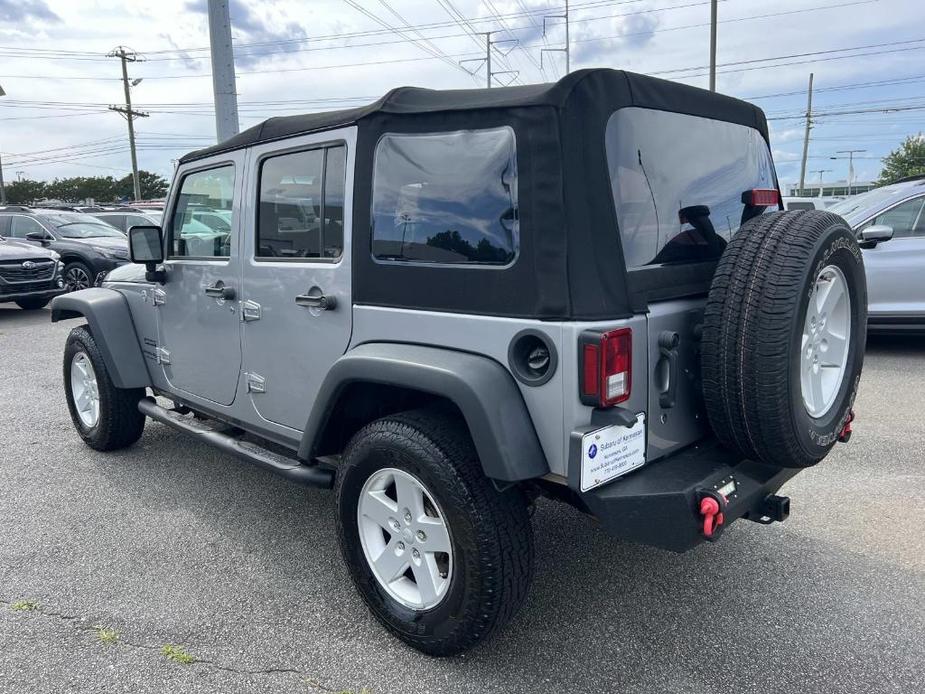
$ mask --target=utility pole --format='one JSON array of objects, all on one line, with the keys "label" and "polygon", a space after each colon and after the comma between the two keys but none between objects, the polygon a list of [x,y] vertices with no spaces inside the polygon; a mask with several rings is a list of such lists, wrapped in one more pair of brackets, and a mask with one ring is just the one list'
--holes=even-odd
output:
[{"label": "utility pole", "polygon": [[[853,155],[856,153],[862,153],[868,151],[865,149],[854,149],[850,150],[844,150],[836,151],[836,154],[848,154],[849,163],[847,180],[848,186],[848,196],[852,195],[852,185],[854,173],[853,164]],[[829,157],[833,159],[845,158],[843,157]]]},{"label": "utility pole", "polygon": [[812,171],[819,174],[819,192],[818,197],[823,197],[823,174],[827,172],[831,172],[832,170],[822,169]]},{"label": "utility pole", "polygon": [[221,142],[240,132],[238,115],[235,70],[228,0],[208,0],[208,14],[217,140]]},{"label": "utility pole", "polygon": [[[513,70],[492,70],[492,51],[494,47],[500,44],[514,42],[516,43],[516,39],[505,39],[497,41],[492,40],[492,35],[500,32],[495,31],[490,31],[488,32],[479,32],[480,35],[484,35],[486,40],[486,54],[485,58],[468,59],[460,61],[460,65],[470,62],[486,63],[486,87],[491,89],[493,82],[493,78],[498,75],[505,74],[510,74],[514,75],[512,82],[520,72]],[[475,75],[477,68],[469,73]],[[501,55],[507,55],[506,52]],[[507,52],[509,53],[514,47]],[[511,82],[508,82],[505,86]]]},{"label": "utility pole", "polygon": [[[2,160],[0,160],[0,205],[6,205],[6,196],[4,183],[2,169]],[[5,96],[5,92],[0,85],[0,97]]]},{"label": "utility pole", "polygon": [[712,93],[716,91],[716,63],[717,41],[717,26],[718,0],[711,0],[711,22],[710,45],[710,64],[709,89]]},{"label": "utility pole", "polygon": [[805,120],[806,118],[800,178],[800,195],[804,195],[805,177],[808,152],[808,148],[810,132],[812,121],[812,103],[813,81],[814,75],[810,73],[809,79],[807,108]]},{"label": "utility pole", "polygon": [[131,102],[131,88],[141,82],[140,78],[129,83],[127,68],[127,62],[136,62],[140,60],[137,53],[120,45],[108,54],[109,57],[120,57],[125,100],[125,106],[110,105],[108,109],[123,114],[127,121],[129,137],[133,182],[134,200],[141,200],[141,192],[139,179],[133,118],[140,117],[148,117],[148,113],[133,110]]},{"label": "utility pole", "polygon": [[565,74],[570,73],[570,34],[569,11],[569,0],[565,0],[565,5],[564,14],[560,15],[548,15],[543,17],[543,36],[546,37],[547,31],[546,23],[548,19],[563,19],[565,22],[565,44],[564,48],[545,48],[541,49],[541,69],[543,64],[543,55],[547,52],[565,52],[566,68]]}]

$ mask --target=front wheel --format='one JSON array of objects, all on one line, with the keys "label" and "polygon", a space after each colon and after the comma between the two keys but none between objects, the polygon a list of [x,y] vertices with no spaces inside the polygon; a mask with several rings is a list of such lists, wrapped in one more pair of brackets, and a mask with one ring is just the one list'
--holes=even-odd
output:
[{"label": "front wheel", "polygon": [[377,619],[400,640],[429,655],[444,656],[458,654],[490,636],[513,617],[525,599],[532,574],[533,540],[525,499],[516,487],[499,493],[483,473],[467,431],[458,421],[441,414],[418,411],[398,414],[372,422],[355,435],[347,447],[337,477],[338,529],[342,553],[355,585]]},{"label": "front wheel", "polygon": [[39,310],[45,307],[49,303],[50,299],[44,298],[26,298],[15,301],[15,302],[22,310]]},{"label": "front wheel", "polygon": [[75,261],[66,265],[63,274],[66,286],[69,291],[75,291],[89,288],[93,286],[93,279],[91,270],[85,264]]},{"label": "front wheel", "polygon": [[65,390],[68,407],[74,426],[85,443],[96,450],[109,451],[126,447],[136,442],[143,432],[145,417],[138,409],[138,402],[145,394],[144,388],[122,389],[114,386],[107,371],[99,348],[87,327],[83,326],[72,330],[66,342],[63,369]]}]

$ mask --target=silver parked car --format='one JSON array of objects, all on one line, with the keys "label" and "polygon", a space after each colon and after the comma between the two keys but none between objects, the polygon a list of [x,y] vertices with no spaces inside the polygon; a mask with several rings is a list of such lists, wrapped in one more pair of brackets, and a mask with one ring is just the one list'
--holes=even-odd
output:
[{"label": "silver parked car", "polygon": [[925,331],[925,208],[925,176],[918,176],[852,197],[828,209],[843,217],[857,233],[862,245],[868,285],[869,315],[869,330],[881,332]]}]

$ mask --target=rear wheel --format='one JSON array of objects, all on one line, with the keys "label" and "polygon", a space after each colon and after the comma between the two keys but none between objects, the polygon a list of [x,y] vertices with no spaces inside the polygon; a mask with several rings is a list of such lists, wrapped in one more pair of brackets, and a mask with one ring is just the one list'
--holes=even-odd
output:
[{"label": "rear wheel", "polygon": [[39,310],[45,307],[49,303],[50,299],[44,298],[26,298],[15,301],[15,302],[22,310]]},{"label": "rear wheel", "polygon": [[807,467],[824,459],[848,421],[860,378],[866,335],[866,283],[860,250],[850,229],[840,217],[820,210],[765,214],[743,225],[722,256],[715,273],[705,313],[702,348],[702,370],[704,397],[710,422],[720,441],[744,456],[780,467]]},{"label": "rear wheel", "polygon": [[337,477],[338,529],[343,556],[356,587],[375,616],[396,636],[419,651],[440,656],[458,654],[490,636],[512,618],[525,599],[532,573],[533,541],[525,499],[516,487],[499,493],[483,473],[466,429],[451,418],[430,412],[417,411],[393,415],[369,424],[355,435],[346,449]]},{"label": "rear wheel", "polygon": [[126,447],[136,442],[143,432],[145,417],[138,409],[138,402],[145,394],[144,388],[122,389],[113,386],[98,346],[87,327],[80,327],[71,331],[66,343],[63,368],[66,398],[72,421],[82,439],[92,448],[102,451],[110,451]]}]

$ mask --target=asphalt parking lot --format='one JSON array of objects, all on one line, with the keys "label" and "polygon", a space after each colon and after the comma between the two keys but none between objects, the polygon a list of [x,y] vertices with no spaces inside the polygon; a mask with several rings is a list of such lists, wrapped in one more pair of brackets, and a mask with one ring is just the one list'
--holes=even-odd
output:
[{"label": "asphalt parking lot", "polygon": [[[438,660],[419,655],[388,636],[370,616],[349,582],[335,542],[332,495],[296,487],[151,422],[138,446],[106,456],[84,447],[70,425],[61,385],[60,360],[66,334],[77,321],[51,325],[48,310],[30,313],[0,305],[0,692],[31,692],[491,692],[921,692],[925,678],[925,425],[925,340],[878,339],[869,344],[853,441],[783,488],[793,501],[793,516],[785,523],[766,527],[736,523],[719,542],[681,556],[612,541],[578,512],[545,502],[536,512],[537,572],[526,608],[500,637],[462,658]],[[186,665],[170,661],[160,651],[167,644],[179,645],[199,662]],[[96,626],[114,630],[116,640],[104,642]]]}]

